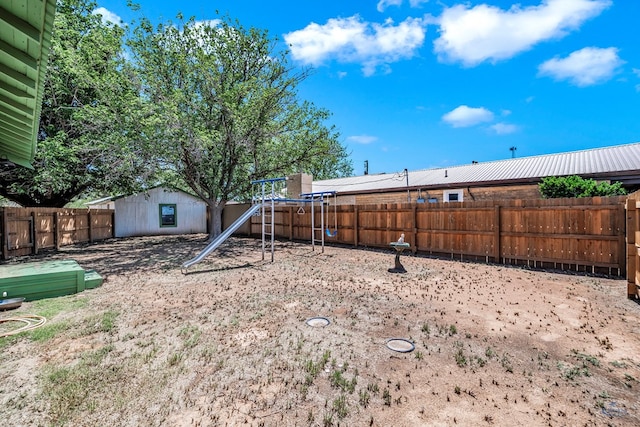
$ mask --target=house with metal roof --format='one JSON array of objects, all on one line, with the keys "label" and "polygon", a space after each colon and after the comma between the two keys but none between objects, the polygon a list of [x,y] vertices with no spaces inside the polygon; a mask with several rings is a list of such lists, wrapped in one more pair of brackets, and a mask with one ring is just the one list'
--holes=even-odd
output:
[{"label": "house with metal roof", "polygon": [[337,203],[344,204],[395,203],[418,202],[444,202],[512,199],[531,199],[540,198],[538,186],[542,179],[551,176],[559,177],[577,175],[587,179],[594,179],[598,181],[619,182],[630,192],[640,189],[640,142],[622,145],[562,153],[484,162],[476,162],[466,165],[384,174],[366,175],[318,181],[313,181],[313,191],[334,191],[338,193]]},{"label": "house with metal roof", "polygon": [[11,0],[1,2],[0,8],[0,169],[14,164],[30,167],[35,155],[36,145],[43,94],[45,75],[50,48],[56,0]]}]

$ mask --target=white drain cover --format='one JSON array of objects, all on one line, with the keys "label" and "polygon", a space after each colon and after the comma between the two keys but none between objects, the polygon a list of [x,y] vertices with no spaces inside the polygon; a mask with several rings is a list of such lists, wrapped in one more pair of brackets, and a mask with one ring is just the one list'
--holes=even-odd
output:
[{"label": "white drain cover", "polygon": [[394,338],[387,340],[386,345],[391,350],[398,352],[402,352],[404,353],[413,351],[415,349],[415,345],[410,341],[406,339],[402,338]]},{"label": "white drain cover", "polygon": [[306,321],[307,326],[318,327],[324,327],[329,325],[330,323],[329,319],[328,319],[324,317],[312,317]]}]

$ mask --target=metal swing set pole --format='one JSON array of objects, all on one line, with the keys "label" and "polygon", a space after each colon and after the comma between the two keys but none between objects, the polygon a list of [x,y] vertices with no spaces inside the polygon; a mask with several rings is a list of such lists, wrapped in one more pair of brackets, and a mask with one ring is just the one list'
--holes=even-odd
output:
[{"label": "metal swing set pole", "polygon": [[264,262],[265,252],[265,182],[262,182],[261,185],[261,245],[262,259]]},{"label": "metal swing set pole", "polygon": [[[275,183],[273,180],[271,183],[271,201],[270,212],[271,216],[270,220],[271,242],[270,241],[271,247],[271,262],[275,261],[274,260],[274,242],[275,234],[274,230],[275,226]],[[264,258],[264,253],[263,256]]]},{"label": "metal swing set pole", "polygon": [[[260,184],[261,188],[261,229],[262,251],[262,260],[265,260],[266,239],[265,238],[267,234],[270,234],[271,254],[271,262],[274,262],[275,236],[274,230],[275,226],[275,183],[281,181],[285,181],[287,178],[270,178],[272,179],[267,179],[251,181],[251,184]],[[270,212],[270,223],[266,224],[266,205],[265,201],[266,197],[265,184],[271,183]],[[269,227],[269,232],[265,229]]]},{"label": "metal swing set pole", "polygon": [[[309,199],[311,203],[311,232],[312,250],[315,251],[315,244],[318,239],[322,246],[322,253],[324,253],[325,239],[325,221],[324,198],[326,194],[329,197],[337,193],[333,192],[326,192],[304,193],[300,195]],[[315,223],[315,202],[320,201],[320,228],[316,228]],[[319,240],[316,236],[317,231],[321,231],[321,237]],[[337,216],[336,218],[336,230],[337,228]]]},{"label": "metal swing set pole", "polygon": [[[315,244],[317,240],[320,240],[322,249],[321,252],[324,253],[324,208],[323,197],[322,193],[318,194],[310,193],[306,196],[310,196],[311,204],[311,231],[312,251],[315,251]],[[315,203],[316,199],[320,201],[320,228],[316,228],[315,223]],[[317,231],[320,231],[321,239],[317,239],[316,235]]]},{"label": "metal swing set pole", "polygon": [[324,253],[325,241],[325,237],[324,210],[324,194],[320,194],[321,215],[321,228],[320,226],[321,242],[322,248],[321,253]]}]

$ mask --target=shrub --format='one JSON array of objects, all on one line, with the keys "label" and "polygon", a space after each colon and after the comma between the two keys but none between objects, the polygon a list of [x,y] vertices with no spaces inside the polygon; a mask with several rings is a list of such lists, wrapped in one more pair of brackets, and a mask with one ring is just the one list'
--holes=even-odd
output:
[{"label": "shrub", "polygon": [[545,177],[539,185],[540,192],[544,198],[587,197],[623,195],[627,193],[620,183],[598,182],[592,179],[585,179],[576,175],[564,177]]}]

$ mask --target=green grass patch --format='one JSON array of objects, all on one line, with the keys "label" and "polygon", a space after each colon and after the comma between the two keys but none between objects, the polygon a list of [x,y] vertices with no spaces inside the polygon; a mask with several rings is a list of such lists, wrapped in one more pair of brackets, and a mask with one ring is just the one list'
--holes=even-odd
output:
[{"label": "green grass patch", "polygon": [[176,352],[169,356],[168,361],[168,365],[171,367],[179,365],[183,360],[185,355],[181,352]]},{"label": "green grass patch", "polygon": [[198,327],[189,325],[185,327],[180,330],[179,334],[184,340],[183,344],[186,349],[194,348],[198,343],[202,332],[200,331]]},{"label": "green grass patch", "polygon": [[46,317],[48,320],[62,312],[76,311],[87,306],[88,302],[87,297],[80,298],[72,294],[71,296],[67,296],[37,300],[32,303],[33,307],[31,311],[38,315]]},{"label": "green grass patch", "polygon": [[357,384],[357,380],[355,376],[350,380],[345,377],[342,370],[334,370],[331,374],[329,378],[330,383],[332,387],[337,388],[343,391],[349,392],[350,394],[354,392]]},{"label": "green grass patch", "polygon": [[14,336],[9,336],[1,338],[0,339],[0,352],[3,352],[5,348],[7,348],[15,344],[19,339],[19,335],[12,335]]},{"label": "green grass patch", "polygon": [[311,359],[306,360],[304,363],[304,368],[308,375],[306,382],[310,385],[313,381],[324,368],[328,362],[331,354],[329,350],[328,350],[323,353],[320,359],[315,362]]},{"label": "green grass patch", "polygon": [[589,369],[583,363],[583,366],[566,366],[562,363],[558,363],[558,368],[561,372],[562,377],[567,380],[573,381],[580,377],[587,377],[591,376]]},{"label": "green grass patch", "polygon": [[37,342],[43,342],[47,341],[68,330],[72,328],[72,324],[68,321],[62,321],[56,322],[48,323],[41,327],[28,331],[28,336],[32,341]]},{"label": "green grass patch", "polygon": [[78,329],[79,336],[86,336],[98,333],[111,333],[115,331],[115,324],[116,320],[119,315],[119,312],[112,310],[108,310],[108,311],[90,316],[84,319]]},{"label": "green grass patch", "polygon": [[581,353],[576,350],[571,350],[572,353],[576,359],[582,362],[583,367],[587,367],[587,364],[589,364],[596,367],[601,365],[598,359],[594,356],[586,354]]},{"label": "green grass patch", "polygon": [[86,410],[97,404],[93,397],[100,393],[105,393],[105,389],[109,388],[110,384],[122,384],[126,378],[122,368],[118,365],[104,366],[104,361],[107,355],[113,350],[113,346],[109,345],[92,352],[84,353],[78,363],[72,366],[56,367],[52,366],[45,368],[42,378],[43,385],[42,396],[50,404],[50,414],[53,425],[65,424],[76,411]]},{"label": "green grass patch", "polygon": [[460,367],[464,367],[467,365],[468,361],[463,349],[464,345],[461,342],[457,341],[453,344],[457,349],[455,353],[454,354],[454,358],[456,362],[456,364]]},{"label": "green grass patch", "polygon": [[424,323],[421,328],[421,330],[425,335],[429,336],[430,332],[430,327],[428,323]]},{"label": "green grass patch", "polygon": [[365,408],[369,405],[371,396],[367,390],[360,390],[359,393],[359,402],[361,406]]},{"label": "green grass patch", "polygon": [[348,407],[345,395],[341,394],[340,396],[336,398],[333,402],[333,410],[338,417],[340,419],[344,419],[348,414]]},{"label": "green grass patch", "polygon": [[[73,325],[68,321],[59,321],[57,322],[49,322],[37,328],[22,332],[16,335],[0,338],[0,350],[15,344],[23,337],[26,337],[34,342],[45,342],[73,328]],[[19,315],[15,316],[19,318]]]}]

